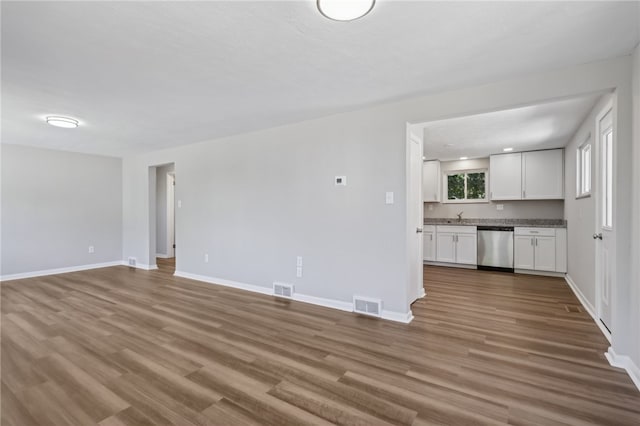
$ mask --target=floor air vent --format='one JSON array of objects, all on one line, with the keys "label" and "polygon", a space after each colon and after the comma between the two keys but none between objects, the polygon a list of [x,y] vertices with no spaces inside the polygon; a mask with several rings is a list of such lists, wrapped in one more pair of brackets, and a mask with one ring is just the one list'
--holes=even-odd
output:
[{"label": "floor air vent", "polygon": [[354,308],[354,312],[372,316],[381,317],[381,307],[382,303],[381,300],[377,299],[366,298],[358,296],[354,296],[354,302],[353,300]]},{"label": "floor air vent", "polygon": [[136,258],[132,257],[129,257],[128,260],[128,266],[133,267],[137,266],[136,265]]},{"label": "floor air vent", "polygon": [[273,292],[275,296],[288,298],[292,298],[293,294],[293,285],[289,284],[274,282],[273,285]]}]

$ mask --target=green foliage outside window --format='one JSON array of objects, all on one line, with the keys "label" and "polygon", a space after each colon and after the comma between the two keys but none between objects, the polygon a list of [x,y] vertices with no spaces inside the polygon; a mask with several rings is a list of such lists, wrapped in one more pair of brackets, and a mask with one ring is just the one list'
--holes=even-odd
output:
[{"label": "green foliage outside window", "polygon": [[482,200],[486,199],[486,172],[475,172],[473,173],[464,173],[452,174],[447,176],[447,195],[449,200]]}]

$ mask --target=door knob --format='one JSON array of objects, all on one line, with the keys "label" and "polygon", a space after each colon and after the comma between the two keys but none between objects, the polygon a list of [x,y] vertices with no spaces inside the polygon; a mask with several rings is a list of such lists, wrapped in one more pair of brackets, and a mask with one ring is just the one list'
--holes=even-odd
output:
[{"label": "door knob", "polygon": [[599,234],[593,234],[593,239],[598,239],[602,240],[603,238],[603,237],[602,233],[597,233]]},{"label": "door knob", "polygon": [[423,229],[421,228],[416,228],[416,233],[422,233],[423,231]]}]

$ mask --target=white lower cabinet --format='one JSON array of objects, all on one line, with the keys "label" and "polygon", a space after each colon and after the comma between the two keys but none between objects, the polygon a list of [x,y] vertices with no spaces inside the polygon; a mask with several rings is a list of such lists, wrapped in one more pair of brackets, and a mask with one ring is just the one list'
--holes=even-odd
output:
[{"label": "white lower cabinet", "polygon": [[516,227],[514,231],[514,269],[548,272],[566,272],[566,229],[560,228],[520,228]]},{"label": "white lower cabinet", "polygon": [[423,261],[436,261],[436,243],[435,226],[423,226]]},{"label": "white lower cabinet", "polygon": [[472,265],[477,265],[477,228],[474,226],[436,226],[436,261],[446,263],[454,263]]},{"label": "white lower cabinet", "polygon": [[534,251],[535,237],[524,235],[514,235],[514,268],[519,269],[534,270]]}]

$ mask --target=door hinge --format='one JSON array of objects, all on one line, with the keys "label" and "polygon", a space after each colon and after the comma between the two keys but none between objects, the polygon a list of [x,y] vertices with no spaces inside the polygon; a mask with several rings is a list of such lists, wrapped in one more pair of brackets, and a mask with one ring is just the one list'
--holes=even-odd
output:
[{"label": "door hinge", "polygon": [[176,248],[176,244],[173,244],[173,248],[175,249]]}]

